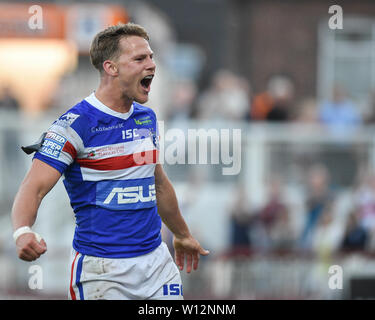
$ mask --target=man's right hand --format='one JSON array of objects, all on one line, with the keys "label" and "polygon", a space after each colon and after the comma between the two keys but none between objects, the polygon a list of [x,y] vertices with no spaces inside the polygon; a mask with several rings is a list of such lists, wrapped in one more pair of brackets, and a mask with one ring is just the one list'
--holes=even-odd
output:
[{"label": "man's right hand", "polygon": [[25,261],[33,261],[37,259],[48,250],[45,242],[43,238],[39,243],[37,240],[35,234],[31,233],[26,233],[19,236],[19,237],[16,242],[17,249],[18,255],[19,258]]}]

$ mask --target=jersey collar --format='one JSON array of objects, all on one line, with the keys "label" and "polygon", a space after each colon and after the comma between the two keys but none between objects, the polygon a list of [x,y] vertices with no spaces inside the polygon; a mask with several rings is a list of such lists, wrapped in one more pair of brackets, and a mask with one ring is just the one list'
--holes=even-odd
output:
[{"label": "jersey collar", "polygon": [[87,102],[94,107],[107,114],[126,120],[131,116],[134,110],[134,105],[132,104],[130,109],[127,113],[122,113],[115,111],[104,104],[99,100],[97,98],[94,91],[90,96],[86,97],[85,100]]}]

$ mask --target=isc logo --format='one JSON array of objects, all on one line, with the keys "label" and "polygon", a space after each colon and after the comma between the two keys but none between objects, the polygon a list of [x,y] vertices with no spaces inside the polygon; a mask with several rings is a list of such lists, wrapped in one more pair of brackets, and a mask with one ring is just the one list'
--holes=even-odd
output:
[{"label": "isc logo", "polygon": [[142,202],[146,202],[155,201],[156,197],[155,184],[153,184],[148,186],[148,193],[145,197],[144,193],[143,186],[136,186],[128,187],[124,188],[118,187],[113,188],[110,194],[108,195],[103,203],[106,204],[110,204],[114,197],[117,195],[117,204],[128,204]]},{"label": "isc logo", "polygon": [[166,284],[164,285],[163,286],[163,295],[183,295],[182,289],[182,285],[178,284]]}]

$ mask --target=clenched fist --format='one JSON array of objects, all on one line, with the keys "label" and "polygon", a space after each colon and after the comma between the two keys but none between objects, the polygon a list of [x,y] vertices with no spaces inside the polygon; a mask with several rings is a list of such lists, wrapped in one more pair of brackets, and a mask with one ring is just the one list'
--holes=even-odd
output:
[{"label": "clenched fist", "polygon": [[18,255],[19,258],[26,261],[33,261],[37,259],[48,250],[45,242],[42,238],[39,243],[38,241],[35,234],[33,233],[25,233],[18,237],[16,243]]}]

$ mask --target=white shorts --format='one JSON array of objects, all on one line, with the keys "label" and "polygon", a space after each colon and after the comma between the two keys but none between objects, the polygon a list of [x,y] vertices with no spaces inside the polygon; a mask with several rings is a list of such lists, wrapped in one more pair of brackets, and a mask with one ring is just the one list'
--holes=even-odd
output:
[{"label": "white shorts", "polygon": [[163,300],[183,300],[181,276],[177,266],[173,260],[166,245],[163,241],[160,246],[148,254],[132,258],[123,258],[117,259],[105,258],[83,255],[73,249],[71,259],[71,274],[69,290],[69,299],[94,300],[142,300],[146,299]]}]

